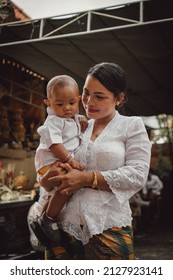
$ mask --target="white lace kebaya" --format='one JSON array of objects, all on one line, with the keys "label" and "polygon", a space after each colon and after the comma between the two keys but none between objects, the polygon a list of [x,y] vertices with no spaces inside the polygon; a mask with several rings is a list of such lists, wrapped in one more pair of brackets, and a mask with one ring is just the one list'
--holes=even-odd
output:
[{"label": "white lace kebaya", "polygon": [[69,200],[58,216],[62,229],[67,232],[79,240],[86,244],[93,235],[98,234],[109,228],[130,226],[132,221],[131,210],[129,204],[129,199],[145,185],[147,178],[150,163],[151,149],[151,144],[141,117],[128,117],[120,115],[116,110],[115,117],[111,120],[98,137],[92,142],[90,139],[95,121],[90,119],[88,127],[83,136],[82,143],[75,156],[76,160],[83,162],[86,167],[86,171],[100,171],[109,185],[111,192],[89,188],[83,188],[76,192]]}]

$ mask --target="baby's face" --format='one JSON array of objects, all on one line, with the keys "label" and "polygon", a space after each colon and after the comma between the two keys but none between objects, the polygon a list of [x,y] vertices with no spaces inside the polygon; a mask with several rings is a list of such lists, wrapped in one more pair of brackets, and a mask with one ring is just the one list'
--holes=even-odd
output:
[{"label": "baby's face", "polygon": [[51,108],[54,112],[54,114],[60,117],[68,118],[72,118],[74,115],[78,113],[79,108],[79,104],[80,98],[78,89],[74,86],[70,85],[63,87],[55,87],[54,90],[49,99],[50,106]]}]

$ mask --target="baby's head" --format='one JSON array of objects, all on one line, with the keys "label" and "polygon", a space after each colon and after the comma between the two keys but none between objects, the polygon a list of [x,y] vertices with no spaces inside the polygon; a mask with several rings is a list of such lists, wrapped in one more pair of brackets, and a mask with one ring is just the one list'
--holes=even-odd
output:
[{"label": "baby's head", "polygon": [[67,75],[61,75],[53,77],[48,83],[47,86],[47,99],[43,100],[46,105],[46,106],[51,108],[52,109],[54,114],[60,117],[69,118],[73,117],[77,112],[78,114],[79,107],[79,103],[80,99],[79,90],[77,83],[73,78]]}]

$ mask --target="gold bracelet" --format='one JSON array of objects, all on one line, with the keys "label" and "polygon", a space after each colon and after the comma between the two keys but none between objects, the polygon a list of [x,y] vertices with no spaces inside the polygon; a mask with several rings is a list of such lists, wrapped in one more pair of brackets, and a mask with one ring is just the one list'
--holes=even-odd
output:
[{"label": "gold bracelet", "polygon": [[64,163],[66,163],[68,159],[71,155],[71,153],[68,153],[68,154],[64,160],[61,161]]},{"label": "gold bracelet", "polygon": [[93,172],[94,178],[92,185],[93,190],[94,189],[97,188],[98,183],[97,176],[96,172]]},{"label": "gold bracelet", "polygon": [[70,161],[73,160],[73,157],[72,157],[66,162],[68,163],[72,162]]}]

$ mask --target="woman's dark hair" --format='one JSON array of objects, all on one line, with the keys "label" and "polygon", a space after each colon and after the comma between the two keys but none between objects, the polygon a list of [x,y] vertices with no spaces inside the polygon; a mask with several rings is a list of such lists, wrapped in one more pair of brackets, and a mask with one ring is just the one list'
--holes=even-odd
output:
[{"label": "woman's dark hair", "polygon": [[114,63],[102,62],[104,63],[97,64],[93,67],[89,69],[88,74],[89,75],[95,78],[105,87],[114,94],[115,98],[116,96],[117,98],[122,91],[125,95],[126,89],[126,75],[124,70],[118,65]]}]

